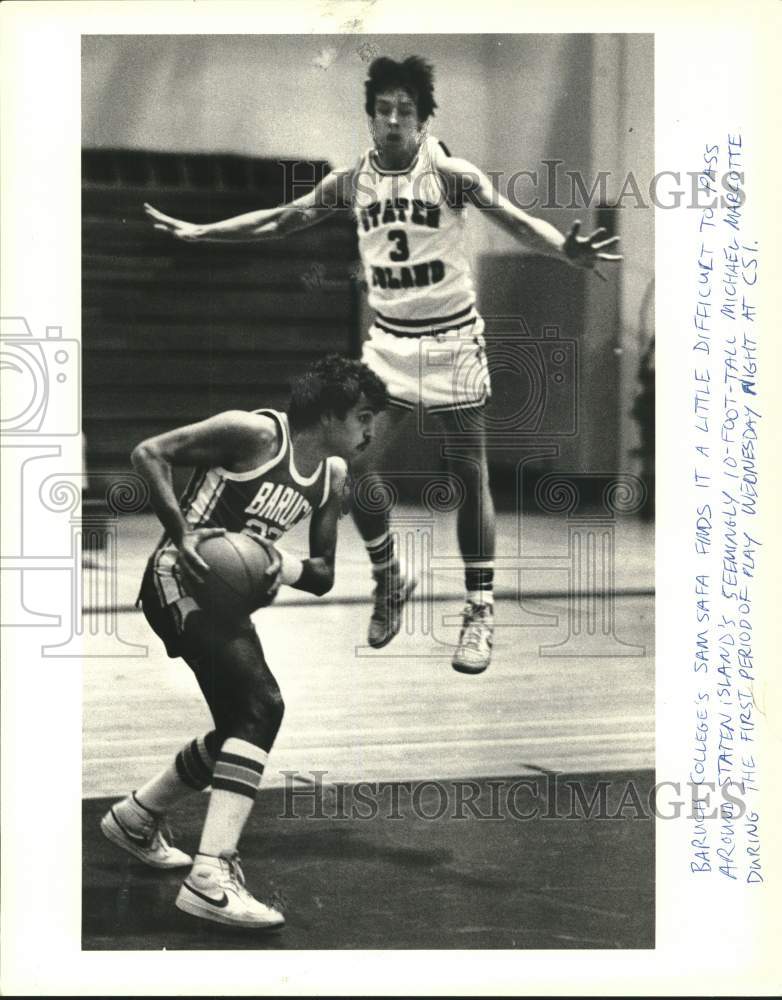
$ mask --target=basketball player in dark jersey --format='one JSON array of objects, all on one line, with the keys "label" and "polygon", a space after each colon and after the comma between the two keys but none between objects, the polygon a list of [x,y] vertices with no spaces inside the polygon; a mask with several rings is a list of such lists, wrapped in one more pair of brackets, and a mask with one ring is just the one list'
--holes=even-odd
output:
[{"label": "basketball player in dark jersey", "polygon": [[[176,906],[195,916],[234,926],[272,928],[285,922],[281,913],[255,899],[245,888],[236,848],[284,714],[280,689],[266,662],[260,640],[249,618],[219,619],[199,606],[192,593],[210,570],[197,549],[205,539],[230,531],[247,533],[266,549],[270,557],[266,590],[269,604],[282,583],[321,596],[333,586],[337,523],[342,508],[347,467],[372,441],[376,414],[386,406],[384,383],[362,363],[332,355],[312,365],[293,385],[288,414],[271,410],[227,412],[150,439],[133,450],[133,465],[149,484],[151,503],[166,532],[147,565],[139,597],[145,616],[171,657],[182,657],[194,672],[214,720],[214,730],[189,742],[166,768],[108,811],[100,824],[105,836],[135,857],[159,869],[193,866],[177,897]],[[159,829],[163,815],[189,792],[213,787],[196,859],[169,844]],[[301,560],[275,547],[285,530],[310,515],[310,558]],[[196,471],[179,502],[172,489],[171,468],[194,465]]]},{"label": "basketball player in dark jersey", "polygon": [[[493,625],[493,570],[496,519],[489,484],[482,410],[491,392],[481,318],[475,307],[475,293],[463,239],[464,207],[473,204],[528,247],[581,268],[593,269],[598,262],[616,262],[622,257],[608,251],[619,238],[608,238],[604,229],[582,238],[576,222],[566,237],[544,220],[532,217],[501,196],[485,173],[468,161],[450,155],[445,146],[427,132],[435,107],[432,67],[416,56],[399,63],[382,56],[370,65],[365,105],[374,147],[366,151],[352,170],[334,170],[308,195],[292,203],[205,225],[195,225],[163,215],[151,206],[145,206],[157,228],[186,241],[260,240],[282,236],[316,223],[337,209],[354,212],[369,301],[376,314],[361,358],[385,381],[389,394],[386,441],[409,410],[420,405],[439,421],[446,444],[456,445],[460,459],[449,459],[452,473],[463,482],[465,497],[457,515],[457,535],[465,567],[466,598],[462,631],[451,663],[456,671],[473,674],[483,672],[490,662]],[[414,584],[400,572],[386,513],[354,506],[354,517],[368,551],[376,580],[375,605],[369,629],[369,645],[381,648],[399,631],[402,606]],[[381,448],[354,468],[355,478],[382,473]],[[441,359],[445,348],[452,363],[429,370],[421,361],[431,353]],[[471,434],[466,438],[459,413],[469,409]]]}]

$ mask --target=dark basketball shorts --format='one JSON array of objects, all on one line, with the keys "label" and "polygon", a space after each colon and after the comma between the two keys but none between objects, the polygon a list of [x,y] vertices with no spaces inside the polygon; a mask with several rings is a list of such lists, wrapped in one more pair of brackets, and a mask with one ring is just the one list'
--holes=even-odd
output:
[{"label": "dark basketball shorts", "polygon": [[[202,658],[204,651],[204,638],[208,636],[208,645],[227,643],[237,638],[243,637],[257,642],[257,634],[249,617],[227,620],[219,620],[200,607],[193,598],[187,597],[169,604],[163,603],[155,583],[154,574],[148,565],[144,575],[138,600],[149,625],[164,644],[167,654],[171,658],[181,657],[188,661],[194,658]],[[193,618],[190,627],[186,627],[189,615]]]}]

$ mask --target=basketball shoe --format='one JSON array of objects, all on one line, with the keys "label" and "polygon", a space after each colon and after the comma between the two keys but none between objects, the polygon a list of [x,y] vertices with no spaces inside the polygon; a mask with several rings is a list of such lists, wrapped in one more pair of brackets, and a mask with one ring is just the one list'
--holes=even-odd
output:
[{"label": "basketball shoe", "polygon": [[378,575],[373,595],[374,605],[369,625],[368,642],[371,647],[378,649],[390,643],[400,630],[404,605],[417,587],[417,580],[413,577],[397,573]]},{"label": "basketball shoe", "polygon": [[159,869],[168,869],[188,866],[192,864],[192,857],[169,843],[161,830],[162,819],[134,802],[131,806],[127,798],[110,809],[101,820],[101,830],[106,838],[139,860],[152,867]]},{"label": "basketball shoe", "polygon": [[184,881],[175,902],[177,908],[191,915],[222,924],[253,929],[271,929],[281,927],[285,922],[282,913],[256,900],[245,888],[244,878],[238,852],[222,852],[212,865],[197,865]]},{"label": "basketball shoe", "polygon": [[452,660],[453,669],[459,672],[470,674],[482,673],[489,665],[491,658],[493,635],[493,608],[491,604],[482,603],[478,604],[468,600],[463,611],[463,622],[457,647]]}]

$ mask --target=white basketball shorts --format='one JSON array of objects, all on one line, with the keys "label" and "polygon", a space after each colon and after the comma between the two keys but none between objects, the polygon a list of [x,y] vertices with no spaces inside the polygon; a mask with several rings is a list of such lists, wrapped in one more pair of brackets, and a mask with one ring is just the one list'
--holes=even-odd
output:
[{"label": "white basketball shorts", "polygon": [[429,412],[434,413],[466,409],[484,405],[490,396],[491,388],[483,334],[484,321],[476,314],[475,319],[457,329],[441,330],[435,333],[401,335],[383,329],[376,323],[369,329],[369,339],[363,343],[362,360],[386,384],[390,404],[410,409],[421,406]]}]

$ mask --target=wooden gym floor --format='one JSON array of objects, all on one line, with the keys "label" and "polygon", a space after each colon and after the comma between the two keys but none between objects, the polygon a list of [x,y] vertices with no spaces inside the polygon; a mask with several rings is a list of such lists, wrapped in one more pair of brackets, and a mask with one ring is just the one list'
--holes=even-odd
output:
[{"label": "wooden gym floor", "polygon": [[[438,554],[397,639],[381,652],[365,648],[370,583],[366,557],[349,518],[341,522],[337,585],[320,601],[290,590],[254,617],[267,655],[286,699],[286,716],[241,845],[248,887],[260,897],[273,898],[286,909],[287,928],[271,936],[230,933],[192,921],[172,907],[180,876],[151,872],[103,840],[97,825],[106,806],[160,769],[187,740],[211,727],[209,716],[186,664],[168,659],[133,603],[144,562],[158,534],[153,518],[132,516],[120,523],[117,633],[128,654],[84,658],[83,767],[84,949],[317,948],[648,948],[654,946],[654,826],[648,809],[617,808],[631,784],[633,802],[645,802],[654,781],[653,529],[626,518],[613,527],[615,595],[588,592],[569,598],[569,548],[567,522],[553,517],[524,518],[520,561],[518,521],[510,514],[499,515],[495,654],[490,669],[478,677],[460,676],[449,667],[463,594],[452,516],[438,517],[426,548],[414,511],[399,510],[401,545],[420,567],[428,550]],[[179,844],[194,851],[208,796],[196,794],[169,817]],[[573,810],[573,785],[588,803],[601,781],[607,784],[607,818]],[[100,591],[96,571],[85,570],[85,605]]]}]

